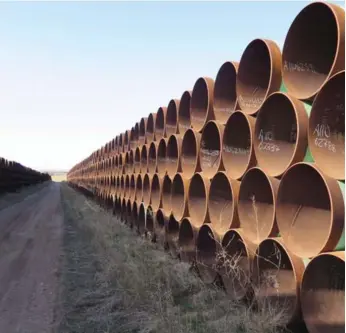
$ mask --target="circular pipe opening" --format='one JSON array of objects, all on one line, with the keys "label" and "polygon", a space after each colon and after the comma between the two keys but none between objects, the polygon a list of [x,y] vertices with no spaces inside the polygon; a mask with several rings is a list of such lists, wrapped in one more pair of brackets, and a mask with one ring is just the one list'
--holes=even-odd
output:
[{"label": "circular pipe opening", "polygon": [[172,208],[172,212],[176,220],[180,221],[182,218],[188,215],[187,202],[187,198],[189,187],[189,181],[183,178],[184,174],[181,174],[177,173],[174,177],[172,183],[172,196],[171,200]]},{"label": "circular pipe opening", "polygon": [[147,145],[143,145],[141,151],[141,156],[140,165],[141,173],[145,174],[148,170],[148,152]]},{"label": "circular pipe opening", "polygon": [[166,241],[167,241],[170,252],[173,257],[178,257],[179,253],[179,245],[178,241],[179,235],[179,222],[175,219],[173,215],[170,215],[165,232],[166,232]]},{"label": "circular pipe opening", "polygon": [[[256,258],[254,262],[254,278],[256,295],[260,308],[265,309],[271,309],[280,313],[282,323],[287,324],[294,321],[299,316],[299,303],[298,294],[299,290],[298,283],[296,276],[296,269],[301,270],[298,274],[300,275],[304,269],[304,264],[300,258],[294,259],[285,249],[282,244],[274,239],[265,239],[259,246],[256,251]],[[299,260],[300,265],[295,268],[292,259],[296,260],[296,265]]]},{"label": "circular pipe opening", "polygon": [[138,206],[136,201],[134,201],[132,205],[132,210],[131,215],[132,221],[132,225],[137,227],[137,230],[139,226],[138,223],[139,223],[138,216]]},{"label": "circular pipe opening", "polygon": [[145,205],[149,205],[150,203],[150,199],[151,181],[151,176],[149,174],[145,174],[145,175],[143,179],[143,201]]},{"label": "circular pipe opening", "polygon": [[175,135],[171,135],[169,138],[166,149],[166,170],[168,175],[172,178],[173,178],[176,173],[181,171],[180,163],[180,159],[181,151],[180,152],[181,144],[181,140]]},{"label": "circular pipe opening", "polygon": [[[232,185],[231,181],[224,172],[218,172],[213,178],[210,185],[208,204],[209,213],[212,224],[215,231],[221,234],[228,230],[230,228],[235,228],[239,226],[239,222],[237,217],[236,208],[235,210],[239,187],[239,186],[235,180]],[[236,187],[233,191],[233,187],[234,185]]]},{"label": "circular pipe opening", "polygon": [[201,172],[199,157],[200,142],[201,134],[194,131],[191,129],[189,129],[185,132],[182,143],[181,158],[181,163],[182,171],[185,177],[190,178],[197,172]]},{"label": "circular pipe opening", "polygon": [[222,242],[222,246],[223,250],[218,262],[219,272],[221,275],[224,286],[228,295],[235,300],[241,300],[247,297],[251,291],[251,260],[253,255],[249,255],[249,251],[241,234],[235,230],[228,230],[224,235]]},{"label": "circular pipe opening", "polygon": [[258,165],[266,171],[271,176],[276,177],[280,176],[286,171],[288,167],[295,163],[303,160],[307,149],[307,129],[308,117],[303,104],[295,98],[283,93],[278,92],[270,95],[263,104],[257,116],[255,127],[254,144],[254,148]]},{"label": "circular pipe opening", "polygon": [[277,189],[280,181],[274,178],[270,178],[259,168],[256,167],[249,170],[244,176],[240,185],[238,205],[238,213],[241,227],[249,240],[253,242],[258,243],[269,237],[276,237],[279,233],[275,217],[275,204]]},{"label": "circular pipe opening", "polygon": [[206,221],[207,217],[207,200],[209,189],[209,180],[204,178],[201,174],[197,173],[191,178],[188,194],[188,209],[190,216],[190,221],[194,226],[199,227]]},{"label": "circular pipe opening", "polygon": [[127,210],[127,203],[125,199],[122,199],[121,204],[121,220],[126,222],[127,220],[126,216],[127,212],[126,214]]},{"label": "circular pipe opening", "polygon": [[330,251],[334,250],[342,235],[344,228],[344,205],[342,193],[336,181],[325,176],[316,168],[313,165],[305,163],[298,163],[288,169],[282,178],[278,192],[276,215],[279,229],[286,245],[293,253],[303,258],[309,258],[315,256],[321,252]]},{"label": "circular pipe opening", "polygon": [[236,109],[237,105],[236,82],[238,63],[226,61],[220,68],[217,74],[215,82],[214,93],[214,112],[216,121],[222,124],[226,123],[229,117]]},{"label": "circular pipe opening", "polygon": [[309,331],[322,333],[325,332],[332,333],[343,332],[345,328],[345,265],[344,252],[329,253],[322,254],[314,258],[307,266],[303,276],[301,292],[301,301],[303,317]]},{"label": "circular pipe opening", "polygon": [[213,106],[213,99],[214,81],[210,78],[199,78],[196,82],[193,88],[190,104],[190,108],[191,122],[192,127],[198,132],[202,131],[203,128],[208,120],[214,119]]},{"label": "circular pipe opening", "polygon": [[322,88],[316,97],[313,104],[309,120],[309,147],[316,163],[324,173],[331,177],[341,180],[345,180],[345,108],[344,104],[345,100],[345,70],[333,76]]},{"label": "circular pipe opening", "polygon": [[201,170],[208,178],[212,178],[221,167],[222,169],[221,150],[221,145],[223,132],[223,128],[213,121],[209,121],[203,130],[201,138],[199,155],[200,155]]},{"label": "circular pipe opening", "polygon": [[180,101],[176,99],[172,99],[169,103],[167,109],[166,123],[165,128],[166,132],[166,136],[169,137],[174,134],[178,133],[178,113],[179,105]]},{"label": "circular pipe opening", "polygon": [[141,149],[142,148],[138,147],[135,149],[134,160],[134,169],[133,167],[134,173],[136,173],[140,172],[140,168],[141,154]]},{"label": "circular pipe opening", "polygon": [[161,198],[161,184],[162,182],[159,177],[158,174],[154,174],[152,180],[151,185],[150,196],[150,200],[152,208],[156,211],[157,210],[162,207]]},{"label": "circular pipe opening", "polygon": [[136,181],[135,176],[133,173],[130,178],[130,183],[129,198],[134,198],[136,189]]},{"label": "circular pipe opening", "polygon": [[163,245],[165,244],[165,222],[166,218],[164,214],[162,209],[159,209],[156,214],[155,225],[155,233],[157,237],[158,242]]},{"label": "circular pipe opening", "polygon": [[167,216],[170,215],[172,209],[171,204],[171,192],[172,182],[169,176],[167,175],[166,175],[163,180],[162,187],[162,207]]},{"label": "circular pipe opening", "polygon": [[148,118],[147,125],[147,134],[146,132],[147,142],[149,143],[153,141],[155,141],[155,129],[156,113],[150,113]]},{"label": "circular pipe opening", "polygon": [[178,240],[180,251],[180,256],[183,261],[187,262],[191,262],[191,263],[196,261],[196,241],[195,237],[196,231],[192,226],[188,218],[183,218],[180,225],[179,232]]},{"label": "circular pipe opening", "polygon": [[121,191],[120,196],[123,197],[124,197],[125,189],[125,179],[124,175],[121,176],[120,185]]},{"label": "circular pipe opening", "polygon": [[137,122],[136,125],[133,127],[132,127],[130,135],[130,149],[135,149],[138,144],[139,136],[139,126]]},{"label": "circular pipe opening", "polygon": [[296,98],[304,100],[312,100],[315,95],[324,83],[337,67],[344,70],[344,10],[340,7],[326,3],[320,2],[316,2],[306,6],[295,18],[289,29],[284,43],[282,61],[283,81],[289,92],[293,94]]},{"label": "circular pipe opening", "polygon": [[256,113],[260,108],[268,95],[272,92],[279,90],[281,82],[281,55],[279,47],[272,41],[259,39],[255,39],[247,46],[243,53],[240,61],[236,83],[236,88],[238,99],[238,103],[243,112],[252,115]]},{"label": "circular pipe opening", "polygon": [[138,140],[140,145],[144,145],[146,142],[147,123],[147,121],[148,119],[146,117],[142,117],[139,124],[139,140]]},{"label": "circular pipe opening", "polygon": [[128,197],[129,193],[130,185],[130,179],[129,175],[126,175],[125,180],[124,196],[124,197]]},{"label": "circular pipe opening", "polygon": [[255,119],[246,115],[240,111],[235,111],[229,118],[226,124],[223,137],[223,141],[222,158],[223,164],[228,175],[233,179],[240,179],[248,169],[256,164],[254,152],[252,143],[255,123]]},{"label": "circular pipe opening", "polygon": [[139,207],[138,222],[138,230],[140,234],[144,234],[145,230],[146,220],[146,210],[144,204],[145,203],[141,203]]},{"label": "circular pipe opening", "polygon": [[158,173],[162,176],[165,175],[166,171],[166,140],[162,138],[159,142],[159,144],[157,150],[157,169]]},{"label": "circular pipe opening", "polygon": [[216,280],[217,274],[216,268],[217,246],[217,238],[212,229],[208,224],[205,224],[200,227],[197,238],[196,244],[197,254],[196,259],[198,271],[202,280],[206,283],[212,283]]},{"label": "circular pipe opening", "polygon": [[[151,206],[148,206],[146,212],[146,231],[151,232],[149,233],[153,234],[154,231],[154,212]],[[153,238],[153,235],[152,236],[151,234],[151,238]]]},{"label": "circular pipe opening", "polygon": [[129,148],[130,140],[130,131],[128,130],[125,131],[124,140],[124,151],[127,152]]},{"label": "circular pipe opening", "polygon": [[152,142],[149,147],[148,160],[148,169],[149,173],[153,174],[156,172],[157,168],[157,143],[153,142]]},{"label": "circular pipe opening", "polygon": [[179,132],[180,134],[184,134],[191,126],[190,110],[191,92],[189,91],[185,91],[182,96],[180,101],[178,113],[178,124]]},{"label": "circular pipe opening", "polygon": [[160,107],[157,112],[156,116],[155,127],[155,136],[157,141],[165,137],[165,133],[166,119],[167,108],[165,107]]},{"label": "circular pipe opening", "polygon": [[136,200],[139,202],[143,201],[142,200],[143,190],[142,185],[143,187],[142,182],[142,177],[139,173],[137,176],[136,182],[136,186],[135,199]]},{"label": "circular pipe opening", "polygon": [[129,165],[128,163],[129,168],[129,172],[133,173],[134,169],[134,157],[135,153],[133,149],[129,151]]}]

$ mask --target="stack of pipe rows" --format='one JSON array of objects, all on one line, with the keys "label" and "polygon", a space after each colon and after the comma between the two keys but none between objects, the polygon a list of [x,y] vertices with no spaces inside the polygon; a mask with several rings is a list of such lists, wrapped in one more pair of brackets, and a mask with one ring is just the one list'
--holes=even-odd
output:
[{"label": "stack of pipe rows", "polygon": [[11,192],[15,191],[23,187],[28,186],[46,181],[51,179],[50,174],[40,172],[24,166],[19,163],[13,161],[9,161],[3,158],[0,158],[0,194]]},{"label": "stack of pipe rows", "polygon": [[316,2],[308,5],[295,18],[287,34],[282,53],[274,41],[255,38],[245,49],[239,62],[227,61],[220,68],[214,80],[208,77],[199,78],[191,91],[185,91],[179,99],[172,99],[168,105],[142,119],[131,129],[119,135],[71,169],[68,175],[69,184],[89,190],[139,233],[163,245],[176,257],[195,264],[202,279],[209,284],[221,279],[229,297],[240,300],[255,296],[261,306],[273,305],[287,312],[287,325],[305,321],[310,332],[344,332],[344,175],[345,133],[344,10],[333,4]]}]

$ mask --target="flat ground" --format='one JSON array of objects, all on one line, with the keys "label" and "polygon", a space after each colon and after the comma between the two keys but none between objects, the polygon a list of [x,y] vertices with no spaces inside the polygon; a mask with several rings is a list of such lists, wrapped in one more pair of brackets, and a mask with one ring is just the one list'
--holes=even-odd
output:
[{"label": "flat ground", "polygon": [[50,332],[65,333],[148,332],[173,333],[274,333],[285,318],[283,310],[254,311],[248,304],[231,302],[220,288],[204,285],[188,265],[172,258],[158,246],[138,236],[111,214],[98,206],[92,201],[69,187],[64,183],[48,182],[21,192],[0,197],[0,333],[41,333]]}]

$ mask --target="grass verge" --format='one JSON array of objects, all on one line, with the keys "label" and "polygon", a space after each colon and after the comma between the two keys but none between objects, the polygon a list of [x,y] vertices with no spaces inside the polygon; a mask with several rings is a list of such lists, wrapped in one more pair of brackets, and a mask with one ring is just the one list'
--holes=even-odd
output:
[{"label": "grass verge", "polygon": [[63,183],[61,189],[65,221],[63,282],[62,307],[63,317],[58,332],[75,332],[130,332],[147,333],[151,332],[176,333],[274,333],[279,332],[280,318],[272,313],[257,312],[242,303],[229,300],[223,291],[215,286],[206,286],[194,273],[188,265],[173,259],[154,244],[137,236],[126,226],[92,202]]}]

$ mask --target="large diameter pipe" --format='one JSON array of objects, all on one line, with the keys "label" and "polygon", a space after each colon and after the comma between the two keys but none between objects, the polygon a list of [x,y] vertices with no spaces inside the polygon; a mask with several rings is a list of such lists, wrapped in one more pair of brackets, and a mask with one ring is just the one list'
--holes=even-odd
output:
[{"label": "large diameter pipe", "polygon": [[135,163],[134,165],[135,159],[135,149],[131,149],[129,152],[129,173],[134,173],[135,167]]},{"label": "large diameter pipe", "polygon": [[322,173],[315,165],[302,162],[296,164],[289,168],[283,176],[281,180],[278,192],[276,212],[277,221],[281,235],[285,243],[290,250],[297,255],[304,258],[310,258],[315,256],[322,252],[335,251],[344,250],[345,245],[344,230],[344,183],[339,182]]},{"label": "large diameter pipe", "polygon": [[157,153],[158,143],[156,142],[152,142],[149,147],[148,156],[148,172],[151,174],[155,174],[157,171]]},{"label": "large diameter pipe", "polygon": [[229,117],[237,108],[236,80],[238,66],[237,62],[226,61],[220,68],[218,72],[215,80],[214,93],[214,112],[216,121],[222,124],[226,124]]},{"label": "large diameter pipe", "polygon": [[222,146],[224,130],[224,126],[219,124],[215,121],[209,121],[205,126],[202,133],[200,144],[200,148],[199,155],[200,159],[201,169],[203,173],[206,177],[211,178],[219,171],[225,170],[222,159]]},{"label": "large diameter pipe", "polygon": [[281,74],[281,53],[277,44],[271,40],[261,39],[255,39],[247,46],[242,55],[239,66],[236,83],[236,88],[239,106],[243,112],[249,115],[255,115],[261,107],[268,95],[280,89],[282,79]]},{"label": "large diameter pipe", "polygon": [[[124,151],[124,135],[125,135],[124,133],[120,133],[119,136],[119,153],[123,153]],[[103,157],[104,155],[104,151],[100,154],[102,154]]]},{"label": "large diameter pipe", "polygon": [[191,124],[193,129],[198,132],[202,131],[206,123],[210,120],[214,120],[215,118],[213,106],[214,83],[213,79],[206,77],[200,77],[196,82],[193,88],[190,105]]},{"label": "large diameter pipe", "polygon": [[191,224],[190,219],[186,217],[181,220],[179,231],[178,241],[180,252],[180,257],[182,261],[193,264],[196,260],[196,240],[198,232],[198,229]]},{"label": "large diameter pipe", "polygon": [[166,137],[165,129],[166,125],[166,121],[167,109],[166,107],[160,107],[157,112],[156,116],[155,127],[155,136],[157,141],[161,140],[162,138]]},{"label": "large diameter pipe", "polygon": [[239,191],[238,212],[240,223],[240,227],[243,229],[246,236],[251,242],[258,243],[269,237],[277,237],[279,231],[276,220],[276,204],[277,194],[280,182],[278,179],[268,176],[262,169],[255,167],[246,172],[241,182]]},{"label": "large diameter pipe", "polygon": [[150,193],[151,189],[152,175],[151,175],[147,173],[147,174],[144,175],[143,182],[143,188],[142,193],[143,191],[143,197],[142,195],[143,202],[146,206],[150,204]]},{"label": "large diameter pipe", "polygon": [[155,127],[156,117],[156,113],[150,113],[148,117],[147,124],[147,129],[146,133],[147,143],[149,144],[154,141],[156,140],[155,133]]},{"label": "large diameter pipe", "polygon": [[211,181],[208,199],[208,207],[210,219],[214,230],[220,234],[224,234],[228,229],[239,227],[238,208],[237,210],[238,202],[238,197],[240,182],[232,179],[224,172],[220,171],[215,175]]},{"label": "large diameter pipe", "polygon": [[165,234],[166,224],[168,220],[167,216],[166,215],[162,209],[158,209],[156,213],[155,224],[155,230],[156,240],[161,246],[166,247],[166,243]]},{"label": "large diameter pipe", "polygon": [[166,170],[168,175],[172,178],[176,175],[175,174],[182,171],[181,162],[181,156],[182,138],[179,136],[174,134],[169,137],[166,148]]},{"label": "large diameter pipe", "polygon": [[132,214],[132,202],[129,198],[126,202],[126,206],[125,223],[128,224],[131,228],[133,227]]},{"label": "large diameter pipe", "polygon": [[209,179],[205,177],[200,173],[196,173],[191,179],[188,194],[188,209],[191,223],[196,227],[200,227],[204,222],[209,222],[210,220],[209,212],[208,208],[207,199],[209,195],[210,181]]},{"label": "large diameter pipe", "polygon": [[138,205],[140,205],[135,201],[132,202],[132,207],[131,214],[132,224],[133,228],[137,231],[139,230],[139,219],[138,221],[139,213],[139,209]]},{"label": "large diameter pipe", "polygon": [[240,300],[251,297],[253,292],[252,283],[252,265],[256,249],[255,245],[246,239],[244,232],[240,229],[233,229],[227,231],[224,235],[221,243],[222,247],[222,251],[218,259],[218,270],[221,276],[223,284],[227,293],[232,300],[240,301]]},{"label": "large diameter pipe", "polygon": [[218,276],[217,265],[217,256],[220,251],[221,247],[221,236],[215,232],[210,224],[205,224],[200,227],[197,237],[196,246],[196,258],[197,268],[200,276],[203,282],[210,284],[216,282]]},{"label": "large diameter pipe", "polygon": [[124,195],[125,198],[128,198],[129,194],[130,186],[130,177],[128,173],[125,177]]},{"label": "large diameter pipe", "polygon": [[182,136],[191,126],[190,105],[191,97],[191,91],[185,91],[182,96],[179,104],[178,115],[178,124],[179,132]]},{"label": "large diameter pipe", "polygon": [[166,121],[165,130],[167,138],[168,138],[172,135],[177,134],[179,133],[178,118],[178,113],[180,101],[176,99],[172,99],[169,103],[167,108]]},{"label": "large diameter pipe", "polygon": [[134,199],[136,190],[136,176],[133,174],[132,173],[130,177],[129,192],[129,196],[128,194],[129,199]]},{"label": "large diameter pipe", "polygon": [[141,203],[138,210],[138,232],[141,236],[142,235],[145,233],[146,228],[146,207],[144,203]]},{"label": "large diameter pipe", "polygon": [[139,125],[139,136],[138,143],[141,147],[142,146],[147,143],[146,140],[147,124],[148,118],[144,117],[142,118],[141,119]]},{"label": "large diameter pipe", "polygon": [[190,180],[185,178],[184,174],[178,173],[173,177],[172,183],[172,187],[171,192],[172,192],[171,199],[172,213],[175,219],[179,221],[184,217],[189,216],[188,210],[188,206],[187,204]]},{"label": "large diameter pipe", "polygon": [[259,308],[263,311],[267,311],[271,310],[273,316],[280,315],[280,321],[282,325],[301,322],[300,291],[300,285],[305,266],[302,258],[295,255],[289,251],[280,238],[269,238],[260,243],[257,249],[253,267],[253,278],[255,289],[255,295]]},{"label": "large diameter pipe", "polygon": [[134,155],[133,174],[134,173],[139,173],[140,171],[141,154],[141,149],[140,147],[136,147]]},{"label": "large diameter pipe", "polygon": [[328,78],[339,71],[345,69],[345,10],[337,5],[324,2],[315,2],[306,6],[296,17],[290,27],[285,40],[283,49],[282,62],[283,81],[289,93],[302,100],[312,101]]},{"label": "large diameter pipe", "polygon": [[164,176],[165,175],[167,170],[166,163],[166,156],[167,146],[167,142],[163,137],[159,142],[159,144],[157,148],[157,172],[162,176]]},{"label": "large diameter pipe", "polygon": [[121,203],[121,207],[120,220],[124,222],[128,221],[127,220],[126,216],[127,212],[127,201],[123,198],[122,200],[120,197]]},{"label": "large diameter pipe", "polygon": [[345,100],[345,70],[334,75],[325,83],[316,97],[312,106],[311,113],[309,120],[308,138],[310,150],[315,161],[318,166],[324,173],[333,178],[341,180],[345,180],[345,108],[344,104]]},{"label": "large diameter pipe", "polygon": [[130,146],[130,135],[131,131],[130,130],[126,130],[124,136],[124,152],[127,152],[129,150]]},{"label": "large diameter pipe", "polygon": [[123,174],[120,179],[120,195],[123,199],[124,198],[125,190],[125,177]]},{"label": "large diameter pipe", "polygon": [[240,111],[235,111],[229,118],[226,124],[224,131],[222,147],[222,159],[224,168],[229,176],[234,179],[240,179],[249,168],[256,165],[256,159],[253,145],[255,125],[255,118],[251,117]]},{"label": "large diameter pipe", "polygon": [[179,241],[178,243],[179,235],[179,222],[173,217],[172,213],[169,217],[165,230],[166,235],[165,236],[169,251],[172,257],[175,258],[179,257]]},{"label": "large diameter pipe", "polygon": [[154,241],[156,240],[155,233],[155,217],[156,213],[152,208],[152,206],[148,205],[146,211],[145,230],[146,230],[147,236],[150,240]]},{"label": "large diameter pipe", "polygon": [[138,145],[139,135],[139,125],[137,122],[134,127],[132,127],[130,135],[130,149],[132,150],[136,149],[137,145]]},{"label": "large diameter pipe", "polygon": [[343,250],[342,252],[323,253],[312,259],[306,267],[303,277],[301,289],[301,302],[303,317],[307,327],[310,333],[343,333],[345,330],[345,254]]},{"label": "large diameter pipe", "polygon": [[148,147],[147,145],[143,145],[141,150],[140,161],[140,171],[143,175],[144,174],[148,171]]},{"label": "large diameter pipe", "polygon": [[136,187],[134,200],[137,200],[138,202],[142,202],[143,194],[143,182],[142,175],[140,174],[138,174],[136,180]]},{"label": "large diameter pipe", "polygon": [[171,194],[172,188],[172,181],[168,175],[167,175],[163,178],[162,187],[162,208],[166,216],[171,216],[170,215],[172,211],[172,204],[171,200],[172,196]]},{"label": "large diameter pipe", "polygon": [[308,115],[303,103],[287,93],[275,92],[268,97],[258,113],[255,126],[254,145],[255,153],[258,165],[270,176],[277,177],[281,176],[291,165],[304,160],[306,155],[310,156],[308,149],[307,129],[308,125]]},{"label": "large diameter pipe", "polygon": [[150,198],[151,206],[154,211],[156,211],[160,208],[162,208],[162,190],[163,178],[161,177],[156,173],[153,176],[151,183]]},{"label": "large diameter pipe", "polygon": [[191,129],[188,129],[183,136],[181,152],[181,166],[184,177],[188,178],[192,178],[194,174],[201,171],[200,158],[200,148],[201,134]]}]

